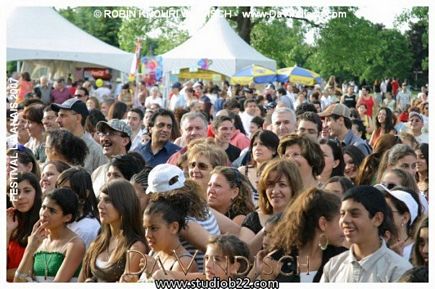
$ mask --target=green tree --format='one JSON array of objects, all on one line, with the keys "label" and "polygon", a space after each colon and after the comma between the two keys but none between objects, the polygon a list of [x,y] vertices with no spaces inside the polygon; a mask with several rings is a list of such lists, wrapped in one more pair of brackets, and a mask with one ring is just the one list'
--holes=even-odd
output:
[{"label": "green tree", "polygon": [[288,26],[286,19],[275,19],[269,22],[263,21],[254,26],[251,35],[251,45],[264,55],[269,57],[277,61],[277,66],[281,68],[296,65],[305,66],[307,59],[311,53],[311,49],[308,44],[304,43],[304,31],[300,22],[296,20],[289,21],[293,23],[292,27]]},{"label": "green tree", "polygon": [[[118,33],[118,36],[121,49],[128,51],[133,51],[135,47],[135,42],[138,37],[143,40],[142,47],[142,53],[149,55],[156,55],[164,53],[178,46],[189,38],[188,31],[180,29],[181,23],[185,20],[184,13],[186,11],[186,7],[158,7],[159,11],[168,11],[170,10],[177,11],[171,19],[166,18],[150,17],[139,17],[124,19]],[[141,10],[138,8],[128,8],[132,9]]]},{"label": "green tree", "polygon": [[68,8],[59,10],[59,13],[69,21],[83,30],[97,38],[115,47],[119,47],[118,37],[117,35],[122,22],[121,18],[98,17],[94,17],[94,11],[98,9],[99,11],[105,10],[109,10],[111,11],[116,10],[121,8],[119,7],[82,7],[72,8],[68,7]]},{"label": "green tree", "polygon": [[354,8],[347,8],[345,18],[332,18],[320,31],[318,39],[316,41],[316,53],[312,56],[308,62],[313,66],[314,70],[320,72],[323,77],[327,77],[330,75],[335,75],[341,79],[347,79],[358,78],[364,75],[368,65],[373,61],[373,56],[376,52],[378,43],[376,27],[370,21],[356,17]]}]

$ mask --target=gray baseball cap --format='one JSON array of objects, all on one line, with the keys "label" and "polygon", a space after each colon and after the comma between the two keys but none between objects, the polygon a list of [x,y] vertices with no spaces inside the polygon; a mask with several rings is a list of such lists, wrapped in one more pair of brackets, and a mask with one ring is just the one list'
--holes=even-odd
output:
[{"label": "gray baseball cap", "polygon": [[125,133],[131,138],[131,133],[132,133],[131,129],[128,125],[128,124],[121,120],[117,119],[112,119],[108,121],[99,121],[96,126],[97,131],[102,131],[106,129],[108,127],[113,130]]}]

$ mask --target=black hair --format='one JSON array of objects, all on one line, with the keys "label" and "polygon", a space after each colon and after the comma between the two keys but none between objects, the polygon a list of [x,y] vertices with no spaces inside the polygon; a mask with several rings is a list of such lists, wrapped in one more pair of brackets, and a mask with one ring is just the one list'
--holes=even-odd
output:
[{"label": "black hair", "polygon": [[30,171],[38,177],[36,178],[40,178],[41,172],[40,173],[40,168],[32,151],[28,148],[21,144],[17,144],[15,148],[11,148],[7,151],[7,155],[10,156],[17,156],[18,162],[19,162],[25,165],[32,163],[32,171]]},{"label": "black hair", "polygon": [[334,161],[339,159],[339,164],[332,170],[331,175],[330,177],[337,176],[343,176],[344,174],[345,165],[344,161],[343,154],[341,147],[338,142],[331,139],[321,139],[319,142],[320,145],[324,144],[328,145],[331,149],[333,154]]},{"label": "black hair", "polygon": [[129,112],[133,112],[138,114],[141,121],[142,121],[144,117],[144,113],[141,109],[137,108],[133,108],[129,110]]},{"label": "black hair", "polygon": [[295,111],[297,117],[302,114],[309,111],[316,113],[317,113],[317,109],[316,108],[312,103],[304,102],[297,106],[297,107]]},{"label": "black hair", "polygon": [[186,221],[187,213],[191,205],[191,200],[187,198],[182,194],[178,194],[176,192],[172,193],[157,194],[153,195],[151,201],[145,210],[143,215],[161,214],[163,219],[169,224],[175,222],[179,224],[178,232],[179,232],[186,227]]},{"label": "black hair", "polygon": [[96,130],[96,126],[99,121],[107,121],[104,115],[100,110],[96,109],[93,109],[89,111],[89,114],[87,118],[86,119],[85,125],[84,127],[86,131],[90,133],[94,133]]},{"label": "black hair", "polygon": [[297,117],[298,121],[304,120],[305,121],[309,121],[316,124],[318,133],[318,135],[321,133],[322,129],[322,123],[321,119],[318,115],[317,112],[307,111],[300,114]]},{"label": "black hair", "polygon": [[357,131],[361,133],[361,137],[364,141],[365,140],[367,139],[366,134],[366,127],[364,125],[363,121],[359,119],[353,119],[352,122],[352,124],[357,126]]},{"label": "black hair", "polygon": [[131,153],[127,153],[127,154],[113,157],[110,163],[111,166],[115,167],[121,172],[125,179],[129,181],[133,175],[140,172],[143,168],[145,164],[145,163],[140,155],[139,154],[139,158],[137,155]]},{"label": "black hair", "polygon": [[89,96],[89,94],[88,89],[82,86],[79,87],[75,90],[80,90],[84,91],[84,96]]},{"label": "black hair", "polygon": [[352,159],[356,168],[358,168],[361,164],[365,156],[361,150],[357,147],[353,145],[349,145],[343,148],[343,154],[348,154]]},{"label": "black hair", "polygon": [[418,266],[412,268],[408,270],[402,275],[398,281],[398,282],[417,283],[421,283],[425,282],[425,283],[429,282],[429,268],[426,266]]},{"label": "black hair", "polygon": [[[26,173],[18,172],[15,182],[18,184],[23,181],[28,181],[30,185],[34,188],[35,192],[34,203],[32,207],[28,212],[21,212],[15,209],[15,217],[18,221],[18,225],[17,229],[13,231],[10,239],[18,242],[21,246],[25,247],[27,246],[28,238],[32,232],[33,226],[39,219],[39,212],[41,207],[42,201],[42,191],[37,177],[32,173]],[[9,199],[12,199],[12,196],[9,196]],[[10,186],[8,192],[9,192],[11,188]]]},{"label": "black hair", "polygon": [[89,152],[89,150],[85,142],[80,138],[75,136],[70,132],[64,129],[55,129],[47,132],[48,139],[50,140],[49,146],[64,157],[69,164],[75,165],[79,165],[83,166],[86,157]]},{"label": "black hair", "polygon": [[361,204],[367,210],[369,214],[369,218],[373,218],[377,212],[381,212],[383,215],[383,220],[378,229],[378,233],[380,237],[384,237],[386,232],[389,232],[393,235],[397,235],[397,230],[393,222],[393,217],[392,212],[390,208],[387,204],[383,193],[377,189],[372,186],[363,185],[354,187],[346,191],[342,199],[343,202],[350,199]]},{"label": "black hair", "polygon": [[239,129],[240,132],[246,135],[246,132],[244,128],[243,123],[239,115],[231,111],[228,111],[228,115],[233,121],[235,129]]},{"label": "black hair", "polygon": [[45,195],[45,197],[54,201],[60,206],[64,215],[71,214],[71,220],[66,223],[71,223],[75,221],[78,215],[79,211],[78,212],[79,206],[78,208],[79,203],[77,195],[71,189],[67,188],[56,188]]},{"label": "black hair", "polygon": [[179,133],[177,122],[174,114],[172,111],[165,109],[159,109],[153,113],[149,121],[149,126],[150,128],[153,127],[158,116],[169,117],[170,117],[172,121],[172,125],[171,138]]},{"label": "black hair", "polygon": [[341,186],[343,190],[343,192],[345,192],[349,189],[353,187],[354,187],[354,183],[348,178],[344,176],[334,176],[329,179],[328,180],[324,186],[325,186],[328,184],[337,182],[340,183]]},{"label": "black hair", "polygon": [[61,187],[65,181],[69,181],[71,190],[77,194],[79,201],[79,205],[82,209],[82,215],[78,216],[77,221],[78,221],[86,217],[91,217],[99,219],[99,216],[97,206],[98,203],[93,190],[91,175],[83,168],[77,167],[72,167],[62,172],[58,177],[56,183],[56,187]]},{"label": "black hair", "polygon": [[264,120],[265,119],[259,116],[254,116],[256,117],[252,118],[251,123],[255,123],[253,124],[257,125],[258,128],[262,128],[263,126]]}]

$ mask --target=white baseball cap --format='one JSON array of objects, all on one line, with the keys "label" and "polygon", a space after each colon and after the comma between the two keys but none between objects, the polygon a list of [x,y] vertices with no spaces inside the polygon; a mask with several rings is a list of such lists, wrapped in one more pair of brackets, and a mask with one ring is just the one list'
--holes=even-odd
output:
[{"label": "white baseball cap", "polygon": [[184,187],[185,177],[183,171],[178,167],[174,165],[170,164],[160,164],[153,168],[150,172],[148,178],[148,187],[146,191],[147,194],[152,193],[161,193]]},{"label": "white baseball cap", "polygon": [[407,207],[409,211],[410,215],[410,224],[413,224],[418,215],[418,204],[415,200],[411,195],[411,194],[401,190],[391,190],[387,192],[392,195],[395,198],[403,202]]}]

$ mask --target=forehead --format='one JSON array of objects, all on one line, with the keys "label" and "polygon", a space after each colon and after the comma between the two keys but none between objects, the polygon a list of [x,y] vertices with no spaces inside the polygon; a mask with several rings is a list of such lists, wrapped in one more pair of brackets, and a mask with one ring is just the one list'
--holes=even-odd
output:
[{"label": "forehead", "polygon": [[299,152],[300,154],[301,150],[301,147],[297,144],[294,144],[287,146],[285,150],[285,153],[292,152]]},{"label": "forehead", "polygon": [[343,201],[342,200],[341,206],[341,210],[346,211],[351,211],[349,210],[356,211],[367,212],[368,215],[368,212],[364,206],[361,203],[357,202],[350,198]]},{"label": "forehead", "polygon": [[192,119],[188,119],[184,122],[184,126],[185,128],[190,127],[199,127],[203,128],[205,127],[204,122],[201,118],[197,117]]},{"label": "forehead", "polygon": [[207,247],[206,252],[205,254],[209,256],[219,256],[223,255],[222,250],[220,248],[217,244],[208,244]]},{"label": "forehead", "polygon": [[396,162],[400,163],[407,163],[416,162],[416,157],[413,155],[407,155],[401,158]]},{"label": "forehead", "polygon": [[275,122],[277,121],[281,121],[286,120],[290,121],[291,115],[291,113],[289,112],[281,112],[276,114]]},{"label": "forehead", "polygon": [[21,188],[27,187],[31,187],[33,188],[29,182],[28,180],[21,180],[23,181],[19,182],[18,186]]},{"label": "forehead", "polygon": [[193,162],[202,162],[208,164],[210,164],[210,162],[209,158],[205,156],[205,155],[201,153],[199,153],[195,154],[195,155],[191,157],[190,161]]},{"label": "forehead", "polygon": [[160,115],[156,117],[155,122],[156,123],[161,123],[172,124],[172,120],[170,116],[164,116]]},{"label": "forehead", "polygon": [[231,121],[227,120],[223,121],[219,126],[219,128],[224,127],[233,127],[233,123]]},{"label": "forehead", "polygon": [[44,117],[49,116],[55,116],[56,115],[55,112],[50,110],[51,111],[44,111],[43,115]]},{"label": "forehead", "polygon": [[136,112],[130,111],[127,113],[127,117],[135,117],[139,118],[139,114]]},{"label": "forehead", "polygon": [[299,127],[308,128],[315,128],[316,130],[317,126],[314,122],[307,120],[301,120],[299,123]]}]

